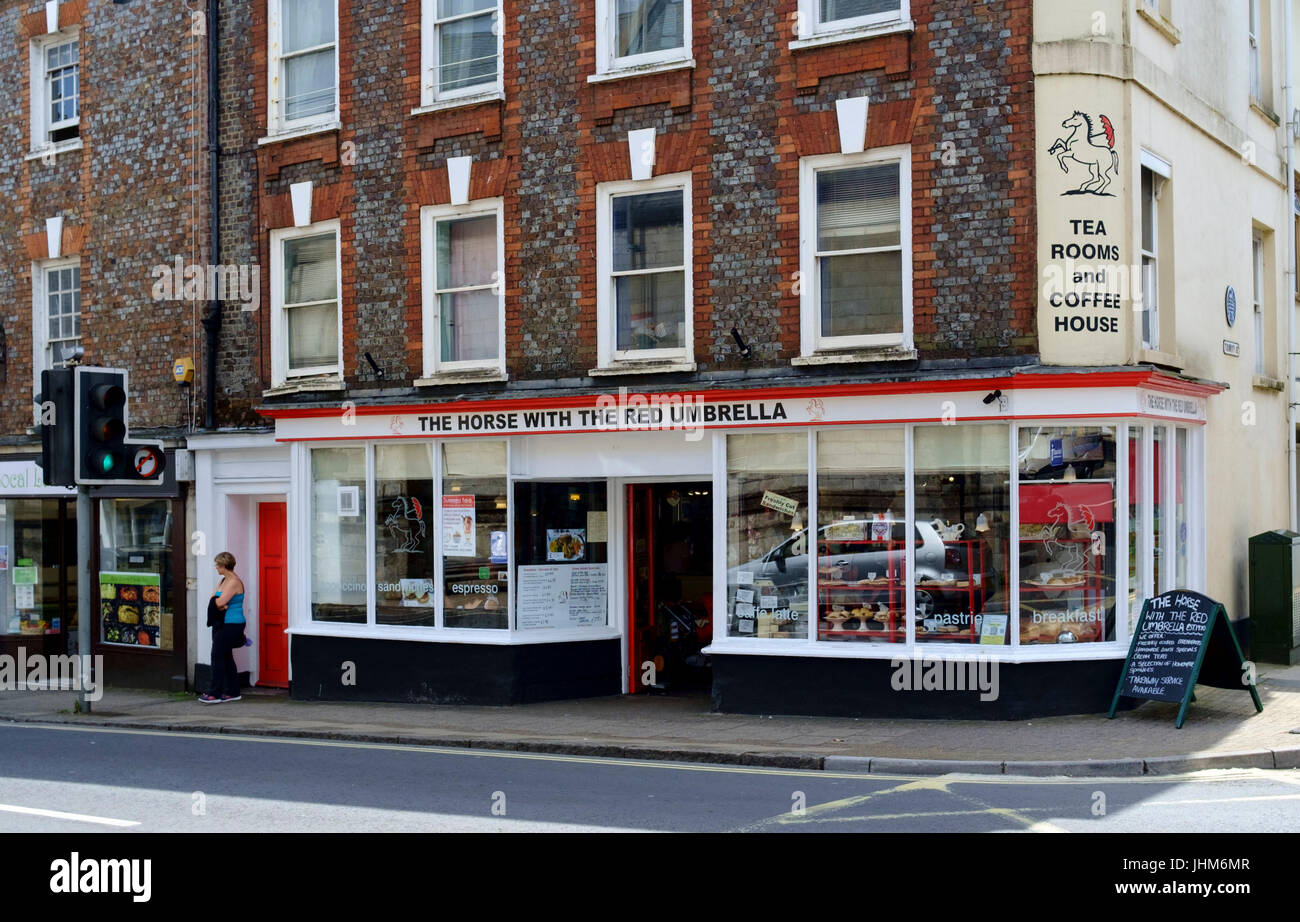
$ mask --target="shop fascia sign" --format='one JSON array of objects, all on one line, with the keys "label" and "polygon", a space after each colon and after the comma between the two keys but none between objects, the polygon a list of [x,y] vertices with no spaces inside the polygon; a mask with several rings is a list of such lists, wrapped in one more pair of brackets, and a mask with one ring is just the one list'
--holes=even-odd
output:
[{"label": "shop fascia sign", "polygon": [[631,431],[681,431],[688,437],[707,429],[733,429],[881,421],[864,412],[865,399],[894,419],[956,421],[990,417],[989,407],[981,402],[985,392],[889,394],[871,397],[855,396],[783,396],[766,399],[722,399],[682,393],[629,393],[623,389],[617,394],[606,394],[580,405],[539,408],[516,408],[504,403],[480,410],[459,407],[444,413],[433,407],[416,412],[376,412],[376,408],[341,410],[336,413],[277,418],[277,439],[291,441],[326,438],[449,437],[561,433],[613,433]]},{"label": "shop fascia sign", "polygon": [[76,492],[74,488],[44,485],[42,469],[33,461],[0,462],[0,495],[26,495],[73,496]]},{"label": "shop fascia sign", "polygon": [[729,399],[677,393],[609,393],[580,405],[537,407],[498,402],[478,410],[462,403],[443,412],[437,407],[359,408],[351,404],[326,412],[315,410],[302,416],[280,415],[275,425],[278,440],[486,437],[508,435],[606,433],[676,430],[689,439],[701,437],[704,430],[810,425],[928,423],[957,424],[1001,419],[1101,415],[1130,416],[1135,412],[1178,419],[1205,420],[1204,398],[1131,387],[1074,387],[1067,389],[1035,388],[1014,391],[1005,405],[986,402],[991,389],[823,396],[811,389],[802,396],[785,393],[769,398]]}]

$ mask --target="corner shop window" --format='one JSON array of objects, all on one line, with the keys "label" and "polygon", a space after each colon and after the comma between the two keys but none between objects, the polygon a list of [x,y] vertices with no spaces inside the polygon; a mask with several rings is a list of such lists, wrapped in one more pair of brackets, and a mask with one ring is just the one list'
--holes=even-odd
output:
[{"label": "corner shop window", "polygon": [[426,444],[378,445],[375,449],[375,508],[373,513],[375,536],[376,624],[431,626],[436,625],[436,605],[434,581],[434,497],[432,447]]},{"label": "corner shop window", "polygon": [[763,638],[808,638],[808,588],[808,438],[806,434],[761,434],[727,435],[727,636]]},{"label": "corner shop window", "polygon": [[1143,516],[1143,473],[1146,468],[1144,463],[1143,430],[1137,427],[1130,427],[1128,433],[1128,596],[1129,611],[1128,630],[1130,635],[1135,628],[1144,602],[1144,581],[1148,566],[1148,557],[1145,547],[1146,535]]},{"label": "corner shop window", "polygon": [[917,642],[941,641],[969,643],[1008,642],[1011,593],[1007,580],[1010,512],[1008,428],[995,425],[920,427],[914,431],[915,512],[918,547],[915,553]]},{"label": "corner shop window", "polygon": [[517,628],[521,630],[598,627],[608,622],[608,510],[605,480],[566,482],[519,482],[515,483],[516,579],[514,583]]},{"label": "corner shop window", "polygon": [[1152,536],[1151,540],[1153,575],[1153,591],[1157,594],[1174,587],[1166,584],[1167,564],[1164,558],[1168,555],[1169,533],[1169,519],[1165,497],[1164,487],[1168,479],[1165,475],[1168,444],[1165,426],[1156,426],[1153,431],[1151,464],[1152,468]]},{"label": "corner shop window", "polygon": [[817,438],[818,558],[818,640],[902,643],[906,640],[907,547],[905,444],[905,429],[883,429],[818,432]]},{"label": "corner shop window", "polygon": [[365,452],[364,448],[328,448],[311,451],[312,496],[311,511],[311,614],[313,620],[352,623],[367,623],[366,562],[366,475]]},{"label": "corner shop window", "polygon": [[467,441],[442,445],[443,476],[441,506],[436,519],[443,570],[444,626],[451,628],[507,629],[509,609],[507,443]]},{"label": "corner shop window", "polygon": [[1064,427],[1036,426],[1018,430],[1020,644],[1041,644],[1108,641],[1115,639],[1116,535],[1116,433],[1113,427]]},{"label": "corner shop window", "polygon": [[100,641],[104,643],[172,650],[174,642],[174,614],[171,604],[173,585],[171,551],[172,503],[166,499],[112,499],[100,501],[100,561],[98,574]]}]

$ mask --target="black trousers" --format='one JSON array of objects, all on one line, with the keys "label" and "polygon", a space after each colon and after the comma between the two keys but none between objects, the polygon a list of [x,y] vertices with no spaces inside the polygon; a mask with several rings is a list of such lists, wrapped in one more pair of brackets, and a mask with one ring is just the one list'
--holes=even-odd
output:
[{"label": "black trousers", "polygon": [[245,623],[235,623],[212,628],[212,686],[208,694],[215,696],[240,696],[240,686],[238,673],[232,651],[244,645],[244,635]]}]

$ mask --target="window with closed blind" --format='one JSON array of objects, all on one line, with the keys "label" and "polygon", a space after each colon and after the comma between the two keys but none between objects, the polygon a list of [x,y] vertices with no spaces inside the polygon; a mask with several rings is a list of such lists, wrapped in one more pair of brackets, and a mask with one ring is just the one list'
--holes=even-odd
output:
[{"label": "window with closed blind", "polygon": [[273,331],[273,381],[278,385],[293,377],[316,375],[341,375],[338,221],[332,221],[301,228],[272,231],[273,276],[272,281],[274,322]]},{"label": "window with closed blind", "polygon": [[336,0],[268,0],[270,34],[270,104],[269,121],[272,132],[306,129],[336,121],[338,116],[338,57]]},{"label": "window with closed blind", "polygon": [[860,155],[815,157],[802,160],[801,294],[803,305],[805,354],[830,349],[907,346],[911,339],[910,278],[910,158],[905,150],[893,149],[888,152],[870,152]]},{"label": "window with closed blind", "polygon": [[422,242],[424,249],[424,334],[426,375],[474,370],[503,372],[504,287],[501,271],[504,258],[500,199],[473,201],[465,206],[427,206],[422,209]]},{"label": "window with closed blind", "polygon": [[462,99],[501,89],[501,27],[498,0],[423,0],[425,83],[422,97],[425,104],[451,99]]}]

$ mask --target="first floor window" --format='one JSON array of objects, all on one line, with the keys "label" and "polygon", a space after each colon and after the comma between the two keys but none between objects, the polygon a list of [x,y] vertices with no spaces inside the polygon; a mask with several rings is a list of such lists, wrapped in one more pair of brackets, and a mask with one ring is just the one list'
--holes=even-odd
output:
[{"label": "first floor window", "polygon": [[1267,374],[1268,364],[1265,336],[1264,297],[1265,278],[1264,271],[1264,246],[1261,236],[1253,236],[1252,241],[1252,272],[1253,278],[1252,317],[1255,352],[1255,374],[1262,376]]},{"label": "first floor window", "polygon": [[910,330],[910,159],[872,153],[867,155],[806,158],[803,163],[802,296],[804,302],[805,350],[904,344]]},{"label": "first floor window", "polygon": [[80,344],[81,295],[80,264],[73,263],[43,269],[44,282],[45,330],[44,368],[53,368],[65,362]]},{"label": "first floor window", "polygon": [[1153,171],[1144,167],[1141,172],[1141,251],[1142,335],[1143,347],[1151,349],[1159,349],[1160,345],[1158,281],[1158,205],[1157,201],[1158,179]]},{"label": "first floor window", "polygon": [[685,41],[685,0],[615,0],[617,17],[615,50],[617,57],[622,58],[682,48]]},{"label": "first floor window", "polygon": [[498,41],[499,25],[498,0],[432,0],[434,10],[432,44],[433,84],[437,98],[463,95],[469,91],[493,87],[499,80]]},{"label": "first floor window", "polygon": [[499,203],[488,203],[486,209],[476,203],[477,208],[427,208],[426,241],[431,241],[430,277],[425,280],[431,295],[425,299],[429,316],[428,333],[435,344],[426,364],[432,370],[439,368],[500,367],[504,306],[504,288],[501,277],[503,239]]},{"label": "first floor window", "polygon": [[330,226],[273,233],[273,270],[274,305],[277,315],[276,331],[279,335],[275,356],[277,383],[282,383],[287,377],[320,374],[337,374],[341,371],[340,349],[339,249],[337,221]]},{"label": "first floor window", "polygon": [[651,181],[660,188],[639,189],[649,183],[621,183],[601,196],[600,247],[602,319],[608,319],[604,345],[615,360],[626,358],[684,358],[691,348],[689,271],[691,253],[689,181],[669,179],[668,183]]}]

